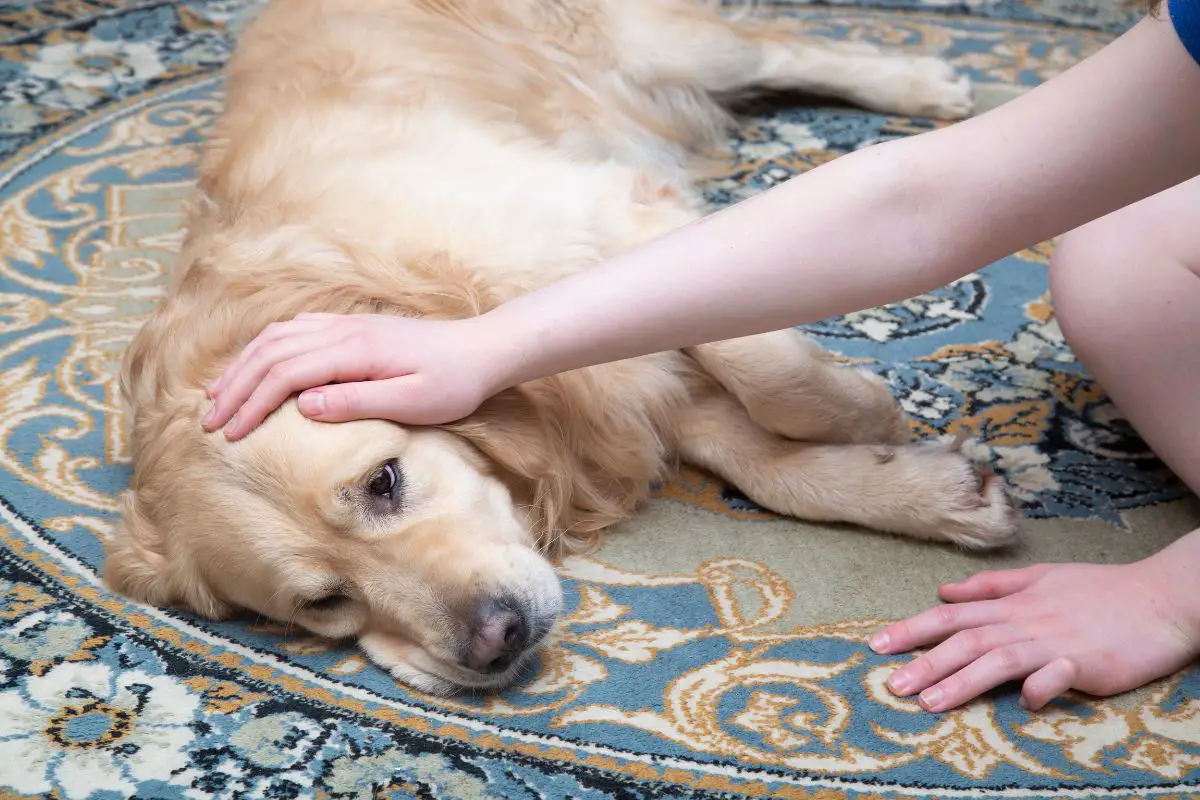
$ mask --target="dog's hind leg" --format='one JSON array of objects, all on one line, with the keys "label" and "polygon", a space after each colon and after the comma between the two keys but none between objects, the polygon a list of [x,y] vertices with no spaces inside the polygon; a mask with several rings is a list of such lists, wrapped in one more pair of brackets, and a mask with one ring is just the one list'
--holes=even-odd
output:
[{"label": "dog's hind leg", "polygon": [[873,529],[924,539],[950,541],[975,550],[1002,546],[1016,537],[1019,516],[1008,500],[1005,483],[994,474],[981,474],[952,444],[936,442],[902,445],[839,445],[802,443],[777,437],[756,424],[737,400],[714,384],[693,390],[694,404],[681,414],[679,421],[679,456],[686,462],[722,477],[764,508],[803,520],[852,523]]},{"label": "dog's hind leg", "polygon": [[786,17],[733,19],[724,17],[707,4],[682,0],[604,0],[610,29],[622,71],[645,85],[697,87],[730,99],[760,89],[795,91],[841,99],[876,112],[955,119],[969,115],[972,106],[969,82],[942,59],[914,55],[881,53],[870,45],[829,41],[803,35],[797,22]]}]

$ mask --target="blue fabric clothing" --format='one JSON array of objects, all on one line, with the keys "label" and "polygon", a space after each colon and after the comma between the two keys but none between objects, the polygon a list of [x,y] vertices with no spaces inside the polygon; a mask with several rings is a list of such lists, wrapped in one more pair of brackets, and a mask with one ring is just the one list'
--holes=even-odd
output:
[{"label": "blue fabric clothing", "polygon": [[1200,65],[1200,0],[1168,0],[1168,11],[1176,31],[1184,46],[1196,61]]}]

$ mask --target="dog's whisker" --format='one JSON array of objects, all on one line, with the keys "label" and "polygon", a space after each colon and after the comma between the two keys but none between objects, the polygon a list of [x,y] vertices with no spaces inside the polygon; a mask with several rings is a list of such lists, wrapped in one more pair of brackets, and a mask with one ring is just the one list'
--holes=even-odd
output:
[{"label": "dog's whisker", "polygon": [[572,532],[576,528],[580,526],[583,522],[577,522],[560,530],[539,546],[538,550],[539,554],[545,557],[552,555],[556,545]]},{"label": "dog's whisker", "polygon": [[302,607],[303,603],[295,603],[284,627],[283,636],[286,637],[291,635],[291,631],[294,621],[296,615]]}]

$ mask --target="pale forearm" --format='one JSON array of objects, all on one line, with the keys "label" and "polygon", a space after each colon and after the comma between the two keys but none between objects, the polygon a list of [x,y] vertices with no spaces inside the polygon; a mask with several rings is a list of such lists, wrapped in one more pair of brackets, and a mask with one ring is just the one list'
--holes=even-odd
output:
[{"label": "pale forearm", "polygon": [[515,331],[527,358],[517,377],[524,380],[583,365],[772,330],[910,296],[953,279],[946,265],[923,257],[923,244],[913,238],[914,207],[909,198],[912,187],[900,152],[909,142],[897,142],[849,155],[773,190],[648,243],[577,276],[510,303],[490,315],[497,330]]},{"label": "pale forearm", "polygon": [[1200,93],[1200,73],[1166,22],[1148,22],[1073,71],[986,115],[936,132],[871,148],[839,159],[764,194],[649,243],[586,272],[516,300],[481,318],[491,340],[502,342],[497,383],[509,384],[587,365],[792,326],[916,295],[1178,182],[1200,170],[1200,115],[1192,110]]}]

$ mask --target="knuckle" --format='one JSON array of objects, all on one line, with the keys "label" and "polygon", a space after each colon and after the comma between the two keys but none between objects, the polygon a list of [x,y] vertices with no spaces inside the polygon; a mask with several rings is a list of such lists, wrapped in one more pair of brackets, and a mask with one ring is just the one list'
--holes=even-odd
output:
[{"label": "knuckle", "polygon": [[1022,697],[1029,701],[1035,706],[1041,705],[1044,701],[1044,697],[1047,692],[1046,681],[1040,672],[1026,677],[1021,686],[1021,693]]},{"label": "knuckle", "polygon": [[273,341],[262,345],[255,355],[256,359],[272,363],[280,361],[282,346],[278,341]]},{"label": "knuckle", "polygon": [[959,609],[955,605],[949,604],[935,607],[932,611],[932,618],[938,625],[947,628],[951,628],[956,627],[961,616]]},{"label": "knuckle", "polygon": [[910,620],[904,620],[895,623],[887,627],[885,631],[892,642],[899,644],[906,644],[914,639],[914,632]]},{"label": "knuckle", "polygon": [[338,391],[328,392],[327,403],[327,411],[338,414],[344,414],[360,408],[361,402],[361,392],[358,386],[351,384],[340,386]]},{"label": "knuckle", "polygon": [[939,687],[942,691],[942,697],[949,699],[954,699],[973,696],[976,692],[974,691],[970,677],[964,670],[953,674],[942,681]]},{"label": "knuckle", "polygon": [[954,643],[956,649],[970,654],[973,658],[977,657],[987,649],[984,632],[980,629],[970,629],[955,634],[950,641]]},{"label": "knuckle", "polygon": [[998,648],[992,651],[992,656],[998,665],[1005,674],[1012,674],[1022,672],[1024,665],[1024,660],[1021,652],[1017,647],[1007,645]]},{"label": "knuckle", "polygon": [[924,682],[928,682],[928,679],[936,676],[940,671],[937,663],[939,654],[936,649],[910,663],[907,668],[908,671],[914,674]]},{"label": "knuckle", "polygon": [[277,339],[285,333],[286,329],[286,323],[277,321],[267,325],[263,332],[262,338],[269,340]]},{"label": "knuckle", "polygon": [[289,383],[294,374],[294,367],[288,362],[279,362],[271,366],[264,377],[263,383],[269,386],[280,387],[286,387]]}]

